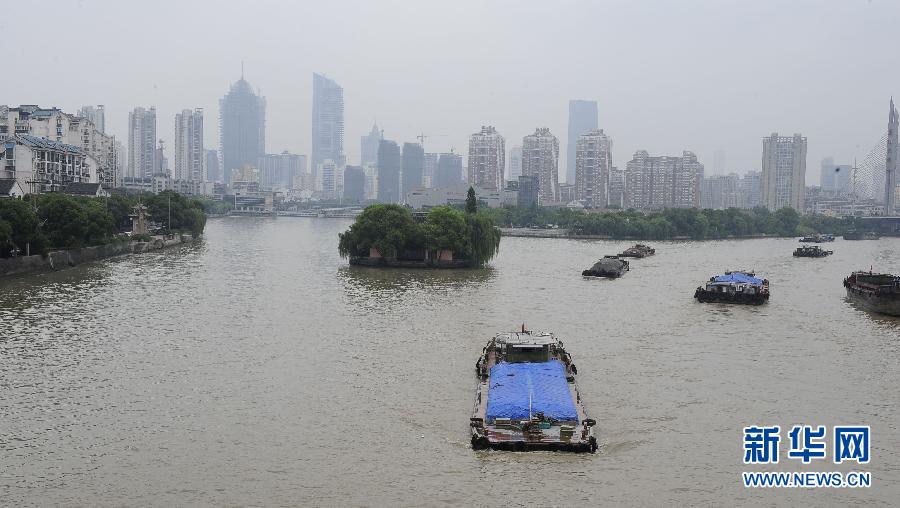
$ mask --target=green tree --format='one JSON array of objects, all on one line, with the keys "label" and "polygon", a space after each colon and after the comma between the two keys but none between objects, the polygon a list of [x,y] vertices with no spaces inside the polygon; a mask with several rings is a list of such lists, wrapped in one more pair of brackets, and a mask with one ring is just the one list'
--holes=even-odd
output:
[{"label": "green tree", "polygon": [[432,208],[427,215],[424,226],[425,248],[433,252],[445,249],[453,251],[457,257],[467,257],[469,253],[468,237],[469,227],[466,221],[466,214],[446,206]]},{"label": "green tree", "polygon": [[474,189],[471,185],[467,193],[466,204],[465,211],[469,214],[473,214],[477,213],[477,202],[475,193]]},{"label": "green tree", "polygon": [[482,214],[466,214],[466,221],[469,227],[470,240],[469,257],[476,266],[481,266],[495,256],[499,249],[501,234],[492,221],[489,216]]},{"label": "green tree", "polygon": [[378,204],[367,207],[346,232],[339,234],[339,252],[342,257],[355,256],[367,256],[371,247],[375,247],[384,258],[396,258],[400,252],[424,247],[424,235],[421,228],[413,219],[409,210],[397,204]]},{"label": "green tree", "polygon": [[18,249],[22,256],[29,250],[31,254],[38,254],[45,255],[49,248],[49,242],[40,227],[40,220],[29,202],[28,198],[24,199],[0,199],[0,219],[8,224],[11,230],[6,246],[0,250],[0,257],[9,257],[12,249]]}]

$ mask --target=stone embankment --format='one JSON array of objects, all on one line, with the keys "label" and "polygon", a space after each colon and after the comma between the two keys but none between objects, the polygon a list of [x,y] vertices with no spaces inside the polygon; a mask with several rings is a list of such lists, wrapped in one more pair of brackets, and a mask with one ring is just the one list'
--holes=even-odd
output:
[{"label": "stone embankment", "polygon": [[61,270],[70,267],[89,262],[116,256],[130,254],[139,254],[193,241],[194,237],[188,234],[183,235],[155,236],[148,242],[135,241],[109,244],[75,249],[51,251],[45,256],[37,255],[0,259],[0,277],[38,273]]}]

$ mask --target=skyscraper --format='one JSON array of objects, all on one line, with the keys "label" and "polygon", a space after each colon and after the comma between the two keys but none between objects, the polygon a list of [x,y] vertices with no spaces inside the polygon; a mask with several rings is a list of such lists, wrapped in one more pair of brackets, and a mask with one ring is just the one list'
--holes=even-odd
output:
[{"label": "skyscraper", "polygon": [[896,205],[897,167],[898,145],[898,113],[891,98],[890,105],[888,129],[886,147],[885,186],[884,202],[885,206],[884,214],[890,216],[895,213]]},{"label": "skyscraper", "polygon": [[208,180],[206,168],[206,154],[203,144],[203,108],[198,108],[193,111],[186,109],[175,115],[175,140],[174,179],[179,180],[200,182]]},{"label": "skyscraper", "polygon": [[443,153],[439,156],[437,169],[433,178],[432,185],[433,188],[445,188],[457,186],[463,183],[462,172],[462,158],[459,154],[451,153]]},{"label": "skyscraper", "polygon": [[401,196],[405,197],[407,193],[414,189],[422,187],[422,182],[424,166],[424,150],[421,144],[408,142],[403,144],[402,161],[402,183]]},{"label": "skyscraper", "polygon": [[596,101],[582,100],[569,100],[569,113],[567,139],[567,152],[566,183],[573,184],[576,179],[576,148],[578,137],[592,130],[598,129],[598,109]]},{"label": "skyscraper", "polygon": [[365,179],[365,175],[362,167],[358,166],[346,166],[344,173],[344,180],[343,189],[344,191],[343,200],[348,203],[362,203],[365,199],[364,193]]},{"label": "skyscraper", "polygon": [[324,161],[329,159],[339,166],[343,166],[345,162],[343,147],[344,125],[344,111],[343,90],[335,81],[317,73],[313,73],[312,143],[311,165],[314,170]]},{"label": "skyscraper", "polygon": [[508,177],[509,181],[517,182],[522,173],[522,147],[519,145],[515,145],[510,150],[509,160]]},{"label": "skyscraper", "polygon": [[220,101],[220,143],[221,163],[220,168],[224,176],[225,183],[230,183],[232,171],[242,169],[244,165],[256,165],[260,156],[265,153],[265,118],[266,102],[265,98],[254,93],[250,85],[243,77],[233,84],[228,92]]},{"label": "skyscraper", "polygon": [[138,178],[147,178],[152,177],[156,166],[156,112],[155,107],[150,107],[149,110],[142,107],[136,107],[129,115],[128,162],[127,172],[129,177]]},{"label": "skyscraper", "polygon": [[212,182],[223,182],[223,176],[219,166],[218,151],[211,149],[206,150],[207,179]]},{"label": "skyscraper", "polygon": [[549,128],[537,128],[535,133],[524,137],[522,148],[522,176],[528,176],[537,175],[539,182],[538,195],[540,204],[550,204],[558,201],[558,168],[559,146],[557,138],[551,134]]},{"label": "skyscraper", "polygon": [[93,123],[96,130],[102,133],[105,133],[105,109],[104,105],[98,105],[96,106],[83,106],[78,112],[77,116],[86,118]]},{"label": "skyscraper", "polygon": [[383,137],[383,131],[378,128],[377,124],[373,124],[372,129],[369,134],[361,137],[361,150],[360,165],[364,167],[368,165],[377,165],[379,144]]},{"label": "skyscraper", "polygon": [[594,129],[578,137],[576,148],[575,200],[583,201],[587,208],[606,208],[609,203],[609,181],[612,164],[610,138],[601,130]]},{"label": "skyscraper", "polygon": [[378,188],[377,198],[379,202],[386,203],[399,203],[401,199],[400,188],[400,179],[401,161],[400,148],[396,142],[388,140],[381,140],[379,145],[377,174]]},{"label": "skyscraper", "polygon": [[774,132],[770,137],[763,138],[762,172],[761,193],[762,205],[772,211],[787,207],[791,207],[801,213],[804,211],[807,139],[799,134],[795,134],[791,137],[781,136]]},{"label": "skyscraper", "polygon": [[505,139],[491,126],[482,126],[480,132],[471,135],[469,141],[468,172],[468,183],[487,189],[499,190],[503,188],[503,174],[505,170]]}]

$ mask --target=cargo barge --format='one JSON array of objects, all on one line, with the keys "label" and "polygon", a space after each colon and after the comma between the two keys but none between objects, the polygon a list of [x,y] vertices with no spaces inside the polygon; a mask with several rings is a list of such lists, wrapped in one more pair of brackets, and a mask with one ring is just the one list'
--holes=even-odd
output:
[{"label": "cargo barge", "polygon": [[621,259],[617,256],[613,255],[608,255],[598,261],[590,268],[582,272],[582,276],[587,277],[596,277],[617,278],[621,277],[625,273],[630,270],[629,262]]},{"label": "cargo barge", "polygon": [[874,312],[894,316],[900,316],[900,276],[860,271],[856,271],[843,280],[843,284],[847,292],[848,299],[865,309]]},{"label": "cargo barge", "polygon": [[756,278],[752,272],[736,272],[728,272],[724,275],[711,277],[705,286],[698,287],[695,291],[694,298],[703,303],[725,303],[759,305],[767,303],[769,299],[769,280]]},{"label": "cargo barge", "polygon": [[489,449],[513,451],[528,451],[537,450],[594,453],[599,446],[593,434],[594,420],[587,417],[575,379],[577,370],[562,342],[554,334],[525,331],[523,326],[523,332],[499,333],[488,342],[476,364],[478,383],[473,413],[470,421],[472,449]]},{"label": "cargo barge", "polygon": [[796,249],[793,253],[793,257],[811,257],[816,258],[825,257],[834,253],[830,250],[824,250],[817,245],[813,246],[801,246]]}]

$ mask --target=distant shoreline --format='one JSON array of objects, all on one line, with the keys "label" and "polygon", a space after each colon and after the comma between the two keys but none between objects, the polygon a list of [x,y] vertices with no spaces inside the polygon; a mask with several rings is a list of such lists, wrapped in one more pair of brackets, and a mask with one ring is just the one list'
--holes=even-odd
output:
[{"label": "distant shoreline", "polygon": [[695,240],[690,237],[684,236],[673,237],[665,240],[654,239],[643,237],[621,237],[615,238],[608,235],[583,235],[571,234],[568,229],[513,228],[499,228],[501,232],[502,236],[510,237],[533,238],[573,239],[578,240],[618,240],[641,241],[703,241],[726,240],[754,239],[767,238],[796,238],[796,236],[781,236],[761,234],[742,236],[732,236],[720,238],[709,238],[701,240]]}]

